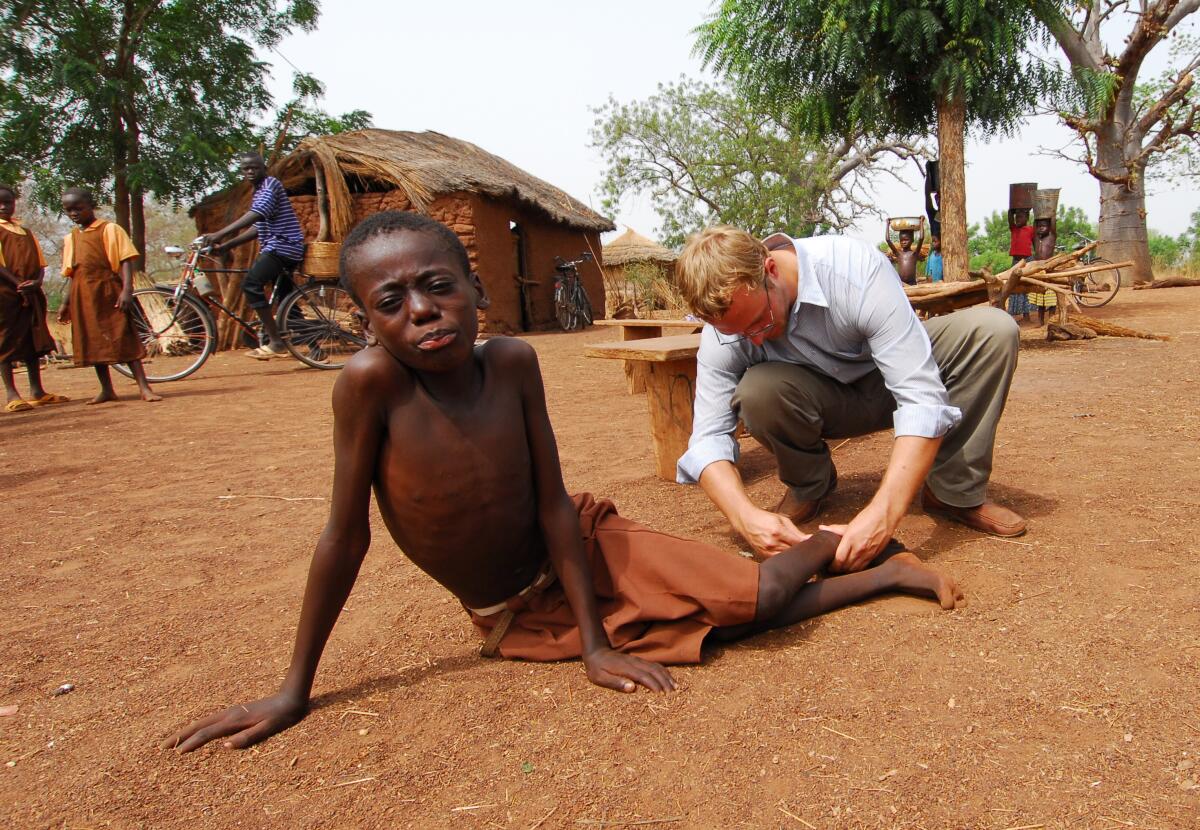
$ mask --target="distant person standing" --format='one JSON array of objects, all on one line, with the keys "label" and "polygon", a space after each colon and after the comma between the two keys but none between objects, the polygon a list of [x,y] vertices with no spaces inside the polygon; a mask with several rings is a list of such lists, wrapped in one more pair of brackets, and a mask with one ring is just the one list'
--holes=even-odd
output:
[{"label": "distant person standing", "polygon": [[[268,174],[263,157],[255,152],[241,155],[239,169],[243,180],[253,185],[254,193],[250,208],[244,215],[225,227],[202,238],[205,244],[213,244],[213,253],[224,252],[256,238],[260,241],[260,253],[246,275],[241,288],[250,306],[259,317],[267,343],[247,353],[252,357],[263,360],[289,356],[265,292],[265,285],[273,284],[273,298],[281,297],[292,289],[291,274],[304,258],[305,243],[302,229],[281,182]],[[224,242],[219,241],[247,228],[244,232]]]},{"label": "distant person standing", "polygon": [[940,247],[940,235],[935,234],[931,236],[931,249],[926,264],[926,272],[931,282],[939,282],[944,280],[943,269],[943,259]]},{"label": "distant person standing", "polygon": [[[1046,260],[1054,256],[1057,240],[1056,218],[1038,218],[1035,223],[1035,244],[1034,259],[1039,260]],[[1047,310],[1057,308],[1057,296],[1055,292],[1047,290],[1043,292],[1031,292],[1028,296],[1029,302],[1038,308],[1039,317],[1038,324],[1044,326]]]},{"label": "distant person standing", "polygon": [[[1028,223],[1030,212],[1028,208],[1010,208],[1008,215],[1010,235],[1010,253],[1013,265],[1032,256],[1033,250],[1034,230]],[[1024,294],[1011,294],[1008,301],[1008,312],[1013,316],[1021,315],[1024,321],[1030,321],[1030,305],[1028,297]]]},{"label": "distant person standing", "polygon": [[914,246],[914,232],[910,229],[903,229],[898,232],[899,247],[892,241],[890,231],[893,223],[888,222],[888,231],[885,235],[885,241],[891,251],[895,264],[896,270],[902,282],[909,285],[916,285],[918,262],[924,258],[921,252],[924,242],[924,220],[922,219],[920,227],[920,235]]}]

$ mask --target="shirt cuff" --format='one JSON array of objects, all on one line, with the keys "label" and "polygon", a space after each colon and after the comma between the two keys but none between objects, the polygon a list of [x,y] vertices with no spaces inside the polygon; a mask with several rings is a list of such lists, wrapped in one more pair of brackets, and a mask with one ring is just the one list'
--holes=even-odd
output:
[{"label": "shirt cuff", "polygon": [[712,463],[723,460],[736,462],[740,453],[740,447],[732,435],[725,434],[706,437],[692,443],[686,453],[678,460],[676,482],[682,484],[695,484],[706,467]]},{"label": "shirt cuff", "polygon": [[910,435],[927,438],[941,438],[962,421],[962,414],[960,409],[954,406],[909,404],[897,409],[894,414],[894,432],[897,437]]}]

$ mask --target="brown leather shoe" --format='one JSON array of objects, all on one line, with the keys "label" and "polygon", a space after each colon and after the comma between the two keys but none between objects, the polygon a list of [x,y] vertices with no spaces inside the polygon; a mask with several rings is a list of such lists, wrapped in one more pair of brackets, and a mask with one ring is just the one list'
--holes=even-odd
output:
[{"label": "brown leather shoe", "polygon": [[1016,537],[1025,534],[1027,529],[1025,520],[1018,514],[1007,508],[994,502],[986,501],[979,506],[967,508],[948,505],[937,498],[926,484],[922,492],[922,506],[926,513],[939,516],[962,524],[984,533],[1000,537]]},{"label": "brown leather shoe", "polygon": [[812,520],[818,516],[821,511],[824,499],[833,493],[837,485],[837,476],[836,467],[833,467],[830,484],[825,493],[819,499],[801,499],[796,497],[792,488],[788,487],[780,501],[772,511],[790,518],[794,524],[801,524]]}]

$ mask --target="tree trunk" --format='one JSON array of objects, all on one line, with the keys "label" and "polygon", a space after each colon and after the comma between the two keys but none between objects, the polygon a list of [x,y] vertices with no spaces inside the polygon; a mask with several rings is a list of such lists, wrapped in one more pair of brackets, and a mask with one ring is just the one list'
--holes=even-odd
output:
[{"label": "tree trunk", "polygon": [[[140,256],[134,262],[134,271],[146,271],[146,233],[144,207],[145,191],[139,183],[129,187],[129,220],[127,230]],[[126,144],[129,164],[136,167],[140,160],[140,131],[136,119],[129,116],[126,120],[127,125]]]},{"label": "tree trunk", "polygon": [[[1144,184],[1144,168],[1130,169],[1130,186],[1100,180],[1099,254],[1113,262],[1133,260],[1132,268],[1122,270],[1122,282],[1140,284],[1151,282],[1153,278],[1152,263],[1148,244]],[[1099,146],[1098,158],[1103,160],[1109,153]],[[1123,172],[1128,168],[1122,163],[1116,170]],[[1109,149],[1120,158],[1121,149]]]},{"label": "tree trunk", "polygon": [[966,105],[962,94],[955,96],[944,96],[939,100],[937,126],[939,157],[941,246],[944,266],[944,280],[949,281],[968,280],[969,256],[966,214],[964,145]]},{"label": "tree trunk", "polygon": [[113,147],[114,171],[114,211],[117,224],[128,232],[130,225],[129,190],[127,180],[127,146],[123,122],[115,112],[112,117],[111,130],[111,135]]}]

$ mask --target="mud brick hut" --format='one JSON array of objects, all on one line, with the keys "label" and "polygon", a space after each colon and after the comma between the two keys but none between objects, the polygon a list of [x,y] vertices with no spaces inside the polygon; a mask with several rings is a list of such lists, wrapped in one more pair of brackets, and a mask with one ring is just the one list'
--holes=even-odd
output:
[{"label": "mud brick hut", "polygon": [[[435,132],[406,132],[372,129],[304,139],[294,152],[270,165],[270,173],[282,181],[309,241],[341,241],[357,222],[372,214],[389,210],[420,211],[448,225],[458,234],[491,299],[491,306],[479,315],[483,331],[507,333],[556,327],[553,294],[555,256],[576,260],[583,251],[591,251],[596,261],[580,266],[582,281],[595,310],[604,308],[600,233],[614,229],[614,224],[564,192],[472,144]],[[204,199],[191,210],[200,233],[216,231],[249,208],[250,186],[240,184]],[[258,251],[253,243],[233,252],[230,267],[246,267]],[[240,277],[220,286],[228,299],[240,304]]]},{"label": "mud brick hut", "polygon": [[636,307],[652,301],[655,280],[673,282],[677,253],[636,232],[630,227],[626,231],[603,247],[603,273],[611,314],[620,317],[629,316],[636,313]]}]

